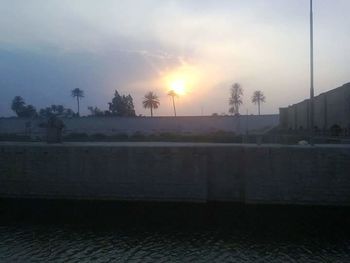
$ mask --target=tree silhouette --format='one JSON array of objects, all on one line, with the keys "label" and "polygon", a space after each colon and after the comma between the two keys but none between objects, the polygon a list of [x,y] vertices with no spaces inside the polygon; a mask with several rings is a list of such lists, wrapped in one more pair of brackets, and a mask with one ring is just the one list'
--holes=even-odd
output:
[{"label": "tree silhouette", "polygon": [[153,117],[153,109],[157,109],[159,107],[160,103],[158,97],[155,93],[151,92],[148,92],[144,97],[143,103],[143,107],[146,109],[149,108],[151,112],[151,117]]},{"label": "tree silhouette", "polygon": [[229,113],[236,115],[239,115],[239,108],[242,103],[243,90],[240,85],[239,83],[236,83],[232,85],[230,92],[231,94],[230,93],[229,105],[231,106],[229,109]]},{"label": "tree silhouette", "polygon": [[75,114],[72,109],[66,108],[62,105],[50,105],[52,106],[40,109],[39,114],[39,116],[45,118],[49,118],[53,116],[59,117],[68,118],[74,117]]},{"label": "tree silhouette", "polygon": [[176,97],[178,96],[174,90],[170,90],[168,94],[171,98],[172,96],[172,100],[173,106],[174,114],[175,118],[177,116],[176,112],[175,101],[175,97]]},{"label": "tree silhouette", "polygon": [[80,99],[84,97],[84,91],[78,88],[76,88],[71,91],[71,95],[72,97],[77,99],[77,115],[80,116]]},{"label": "tree silhouette", "polygon": [[24,110],[19,117],[30,118],[37,117],[37,113],[36,108],[32,105],[27,105]]},{"label": "tree silhouette", "polygon": [[128,117],[132,117],[136,116],[136,114],[134,108],[133,100],[130,94],[126,96],[124,95],[120,96],[116,89],[112,102],[109,103],[109,110],[111,113],[111,115],[118,116]]},{"label": "tree silhouette", "polygon": [[16,96],[13,100],[11,105],[11,109],[15,112],[18,117],[29,118],[35,117],[37,116],[37,112],[34,106],[30,105],[26,105],[25,101],[24,100],[21,96]]},{"label": "tree silhouette", "polygon": [[88,109],[90,112],[90,116],[96,116],[101,117],[106,115],[104,111],[95,106],[96,107],[89,106]]},{"label": "tree silhouette", "polygon": [[253,93],[252,100],[253,103],[258,105],[258,113],[260,116],[260,109],[261,103],[264,103],[266,99],[263,93],[263,92],[258,90]]},{"label": "tree silhouette", "polygon": [[15,96],[12,102],[11,108],[17,115],[18,117],[23,110],[25,106],[25,102],[23,98],[20,96]]}]

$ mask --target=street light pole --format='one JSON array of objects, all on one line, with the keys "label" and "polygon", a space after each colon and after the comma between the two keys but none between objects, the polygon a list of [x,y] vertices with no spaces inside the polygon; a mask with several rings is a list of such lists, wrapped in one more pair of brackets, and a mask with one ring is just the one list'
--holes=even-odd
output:
[{"label": "street light pole", "polygon": [[311,134],[313,134],[314,126],[314,59],[313,34],[313,0],[310,0],[310,90],[309,119],[310,127]]}]

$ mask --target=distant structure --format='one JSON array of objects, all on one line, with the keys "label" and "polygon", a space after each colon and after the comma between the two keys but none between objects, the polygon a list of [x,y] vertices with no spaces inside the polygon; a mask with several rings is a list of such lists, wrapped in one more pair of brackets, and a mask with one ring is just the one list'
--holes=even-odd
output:
[{"label": "distant structure", "polygon": [[311,127],[310,112],[310,99],[308,99],[284,108],[280,108],[280,129],[292,131],[311,130],[321,133],[336,132],[346,135],[350,135],[350,82],[342,86],[316,96],[313,100],[314,114],[313,127]]}]

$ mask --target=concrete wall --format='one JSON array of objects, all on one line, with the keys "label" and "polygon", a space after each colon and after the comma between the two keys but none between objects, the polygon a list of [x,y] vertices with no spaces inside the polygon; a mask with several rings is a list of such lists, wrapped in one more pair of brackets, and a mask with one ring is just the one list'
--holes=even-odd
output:
[{"label": "concrete wall", "polygon": [[315,97],[314,102],[314,125],[318,127],[323,130],[327,130],[328,126],[328,118],[327,114],[328,110],[327,99],[328,96],[325,94],[320,94],[319,96]]},{"label": "concrete wall", "polygon": [[[212,133],[217,131],[234,132],[238,134],[244,133],[248,130],[251,133],[263,133],[272,128],[278,125],[279,115],[264,115],[260,116],[252,115],[247,116],[215,116],[175,117],[156,117],[152,118],[146,117],[127,118],[107,117],[88,117],[67,119],[63,119],[66,126],[64,130],[65,134],[74,133],[101,134],[111,135],[116,134],[133,134],[137,133],[148,134],[171,133],[198,134]],[[33,136],[42,136],[45,131],[38,125],[45,120],[35,119],[32,120],[28,119],[10,118],[6,119],[0,119],[0,134],[5,133],[25,134]]]},{"label": "concrete wall", "polygon": [[345,127],[350,128],[350,84],[346,87],[339,88],[339,90],[334,90],[327,93],[327,118],[330,126],[337,124],[341,126],[341,127]]},{"label": "concrete wall", "polygon": [[72,143],[61,145],[53,145],[22,143],[0,143],[0,197],[29,197],[52,198],[131,200],[188,201],[204,202],[209,201],[223,201],[249,203],[313,204],[350,205],[350,146],[282,146],[276,145],[266,146],[223,144],[157,143],[90,143],[92,144]]},{"label": "concrete wall", "polygon": [[[329,130],[334,125],[338,125],[343,129],[350,130],[350,82],[340,87],[319,95],[314,98],[314,125],[318,127],[321,130]],[[283,129],[299,130],[301,126],[305,129],[309,128],[309,100],[303,100],[305,101],[280,109],[281,114],[280,123],[280,127]]]},{"label": "concrete wall", "polygon": [[2,145],[0,155],[0,195],[5,196],[60,198],[107,199],[136,200],[173,200],[198,201],[205,200],[207,191],[206,187],[205,166],[202,156],[191,148],[184,148],[180,150],[176,147],[123,147],[105,146],[101,147],[91,146],[48,147],[36,146],[12,146]]},{"label": "concrete wall", "polygon": [[296,112],[296,121],[294,124],[297,129],[299,129],[304,130],[309,128],[309,101],[308,100],[295,104]]}]

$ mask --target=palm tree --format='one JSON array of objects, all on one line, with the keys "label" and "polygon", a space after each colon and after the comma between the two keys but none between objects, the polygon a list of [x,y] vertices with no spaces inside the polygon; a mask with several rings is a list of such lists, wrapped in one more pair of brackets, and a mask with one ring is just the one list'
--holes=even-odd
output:
[{"label": "palm tree", "polygon": [[260,107],[261,103],[264,103],[266,98],[265,97],[262,91],[256,91],[253,93],[252,100],[253,103],[258,105],[258,113],[260,116]]},{"label": "palm tree", "polygon": [[232,85],[231,89],[231,93],[229,101],[230,108],[229,111],[232,114],[239,115],[239,108],[242,103],[243,90],[240,85],[239,83],[236,83]]},{"label": "palm tree", "polygon": [[172,97],[173,107],[174,111],[174,115],[175,117],[177,116],[176,113],[175,101],[175,97],[176,97],[178,96],[174,90],[170,90],[168,94],[168,95]]},{"label": "palm tree", "polygon": [[76,88],[71,91],[71,96],[76,98],[77,100],[77,106],[78,112],[77,110],[77,115],[80,116],[80,99],[84,97],[84,91],[79,89],[80,88]]},{"label": "palm tree", "polygon": [[158,97],[155,93],[151,92],[148,92],[144,97],[143,106],[145,109],[149,108],[151,112],[151,117],[153,117],[153,109],[157,109],[159,107],[160,103]]}]

